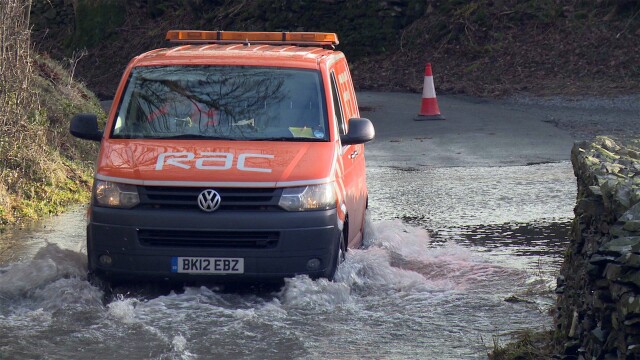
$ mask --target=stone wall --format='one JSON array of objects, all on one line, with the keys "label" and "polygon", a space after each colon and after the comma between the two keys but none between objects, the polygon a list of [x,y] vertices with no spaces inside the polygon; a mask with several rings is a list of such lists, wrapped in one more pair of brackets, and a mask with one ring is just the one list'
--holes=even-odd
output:
[{"label": "stone wall", "polygon": [[578,185],[578,192],[571,240],[558,280],[557,319],[557,338],[558,351],[571,359],[640,359],[640,141],[620,144],[609,138],[600,137],[589,143],[585,142],[574,145],[572,152],[572,162]]}]

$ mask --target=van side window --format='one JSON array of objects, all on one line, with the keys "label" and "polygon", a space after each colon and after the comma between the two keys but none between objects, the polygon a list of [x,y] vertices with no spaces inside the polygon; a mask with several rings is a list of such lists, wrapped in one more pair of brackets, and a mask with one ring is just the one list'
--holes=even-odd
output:
[{"label": "van side window", "polygon": [[334,106],[335,119],[337,123],[340,135],[345,135],[346,133],[344,120],[341,101],[340,100],[338,89],[336,81],[335,75],[332,71],[331,76],[331,87],[332,95]]}]

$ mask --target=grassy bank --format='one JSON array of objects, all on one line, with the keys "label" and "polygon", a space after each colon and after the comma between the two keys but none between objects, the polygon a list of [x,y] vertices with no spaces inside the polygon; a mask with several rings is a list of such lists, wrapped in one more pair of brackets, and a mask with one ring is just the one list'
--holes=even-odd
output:
[{"label": "grassy bank", "polygon": [[7,0],[0,3],[0,75],[0,183],[0,228],[45,215],[59,213],[68,205],[87,201],[91,180],[92,163],[96,150],[95,145],[77,141],[68,134],[68,124],[71,115],[80,112],[92,112],[104,115],[95,96],[83,86],[72,79],[70,71],[47,57],[34,54],[30,40],[29,13],[30,2],[23,0]]}]

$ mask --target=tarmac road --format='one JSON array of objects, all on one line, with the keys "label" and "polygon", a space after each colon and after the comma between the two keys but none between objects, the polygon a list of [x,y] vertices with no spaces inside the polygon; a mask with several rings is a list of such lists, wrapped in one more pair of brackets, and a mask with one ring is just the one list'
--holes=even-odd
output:
[{"label": "tarmac road", "polygon": [[587,140],[599,135],[612,136],[616,139],[627,140],[640,137],[640,94],[612,97],[532,97],[520,95],[501,100],[483,99],[466,96],[442,95],[436,98],[445,121],[414,121],[421,104],[421,94],[398,93],[358,92],[358,99],[361,110],[361,116],[370,118],[376,127],[376,139],[367,146],[367,158],[369,166],[387,166],[404,168],[423,167],[517,166],[564,161],[570,160],[570,151],[574,141]]},{"label": "tarmac road", "polygon": [[438,103],[445,120],[415,121],[421,102],[420,94],[364,92],[357,94],[362,117],[371,118],[376,130],[376,139],[366,146],[368,165],[407,168],[433,167],[506,166],[528,165],[569,160],[571,148],[574,140],[570,133],[547,122],[537,113],[524,108],[496,101],[460,96],[438,96]]}]

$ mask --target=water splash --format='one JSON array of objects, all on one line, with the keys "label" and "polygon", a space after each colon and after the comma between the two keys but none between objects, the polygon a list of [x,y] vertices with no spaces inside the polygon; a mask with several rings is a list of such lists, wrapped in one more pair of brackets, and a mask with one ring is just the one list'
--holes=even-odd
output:
[{"label": "water splash", "polygon": [[80,253],[65,249],[61,249],[55,244],[47,244],[35,254],[32,260],[19,263],[14,263],[0,269],[0,298],[11,298],[25,296],[30,292],[64,278],[69,278],[86,279],[86,256]]},{"label": "water splash", "polygon": [[110,316],[119,321],[130,324],[138,322],[136,318],[135,312],[135,308],[139,301],[134,298],[129,298],[119,297],[119,299],[108,304],[107,307],[109,316]]},{"label": "water splash", "polygon": [[[166,360],[167,359],[177,359],[188,360],[195,359],[198,357],[187,350],[188,341],[180,334],[173,336],[171,344],[172,348],[172,352],[166,356]],[[165,357],[161,357],[161,359],[165,358]]]},{"label": "water splash", "polygon": [[336,307],[349,305],[353,300],[350,293],[351,289],[347,284],[338,282],[331,282],[325,279],[312,280],[307,276],[299,276],[291,279],[286,279],[285,285],[278,296],[283,306],[289,309],[301,309],[315,311],[330,311],[335,309]]},{"label": "water splash", "polygon": [[338,271],[337,279],[360,285],[370,282],[378,284],[393,284],[404,289],[419,285],[426,286],[431,290],[459,290],[476,286],[483,286],[498,279],[516,275],[517,271],[491,263],[468,248],[460,246],[453,242],[433,242],[426,230],[405,224],[398,220],[384,221],[369,225],[366,242],[368,249],[363,253],[359,251],[351,251],[354,260],[347,263]]},{"label": "water splash", "polygon": [[[538,309],[524,304],[504,302],[514,287],[524,287],[528,278],[526,272],[491,262],[473,249],[440,239],[434,241],[424,229],[396,221],[366,222],[364,249],[351,249],[337,272],[335,281],[313,280],[304,275],[287,280],[282,288],[271,292],[241,293],[226,292],[216,288],[192,287],[160,296],[145,294],[145,286],[122,293],[105,306],[101,301],[104,294],[86,281],[85,254],[48,245],[43,246],[31,261],[11,264],[0,270],[0,303],[4,305],[0,313],[0,354],[26,354],[24,358],[39,356],[63,357],[81,348],[98,356],[123,357],[139,356],[158,359],[233,358],[296,358],[329,358],[335,356],[335,345],[349,340],[350,347],[341,351],[340,358],[384,357],[437,358],[474,358],[485,350],[479,338],[503,329],[520,328],[545,321]],[[40,339],[43,333],[54,345],[30,350],[28,343]],[[62,326],[64,330],[64,342],[57,334]]]}]

